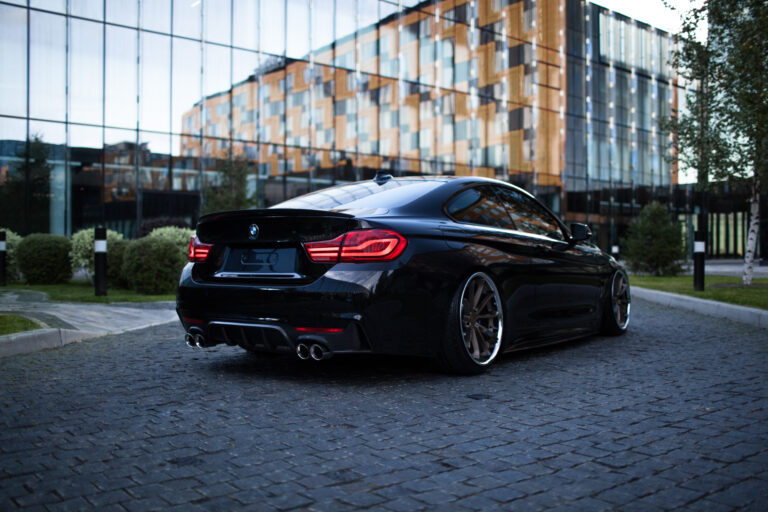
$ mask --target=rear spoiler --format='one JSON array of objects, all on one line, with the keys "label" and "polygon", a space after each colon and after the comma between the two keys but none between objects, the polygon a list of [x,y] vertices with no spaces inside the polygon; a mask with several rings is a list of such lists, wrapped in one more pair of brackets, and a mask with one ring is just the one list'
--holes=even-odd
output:
[{"label": "rear spoiler", "polygon": [[354,216],[348,214],[323,210],[295,209],[250,209],[246,210],[237,210],[218,212],[213,213],[202,216],[198,221],[198,227],[202,224],[212,221],[218,221],[223,219],[238,220],[246,218],[291,217],[314,217],[351,218]]}]

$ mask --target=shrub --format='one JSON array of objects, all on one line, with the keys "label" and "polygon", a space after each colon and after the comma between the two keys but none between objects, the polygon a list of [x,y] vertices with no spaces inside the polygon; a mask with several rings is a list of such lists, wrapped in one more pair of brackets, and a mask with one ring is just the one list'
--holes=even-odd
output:
[{"label": "shrub", "polygon": [[147,237],[161,239],[171,241],[178,249],[182,257],[186,259],[188,251],[190,239],[195,235],[195,231],[188,228],[182,228],[170,226],[154,229]]},{"label": "shrub", "polygon": [[183,228],[189,228],[190,224],[185,218],[179,217],[158,217],[150,219],[144,221],[139,228],[138,233],[138,237],[143,237],[149,234],[156,229],[161,227],[172,226]]},{"label": "shrub", "polygon": [[123,276],[123,264],[125,251],[129,244],[128,240],[120,239],[113,242],[109,242],[107,254],[107,278],[109,286],[127,288],[127,283]]},{"label": "shrub", "polygon": [[[82,268],[85,270],[89,279],[94,275],[94,228],[85,228],[75,233],[72,237],[72,249],[70,253],[70,259],[73,273]],[[112,250],[115,243],[124,238],[122,234],[111,230],[107,230],[108,271],[109,273],[109,255]]]},{"label": "shrub", "polygon": [[21,278],[20,272],[17,259],[17,248],[22,238],[14,232],[6,228],[0,227],[0,231],[5,231],[6,235],[6,276],[7,280],[12,281],[20,280]]},{"label": "shrub", "polygon": [[144,294],[153,294],[172,293],[176,288],[180,273],[186,262],[186,256],[180,253],[177,246],[172,241],[156,237],[145,237],[130,242],[125,250],[122,267],[123,275],[131,289]]},{"label": "shrub", "polygon": [[628,228],[628,235],[623,241],[625,258],[631,270],[646,272],[656,275],[674,275],[682,271],[680,262],[684,257],[684,248],[680,222],[672,221],[667,208],[656,201],[645,206],[638,216]]},{"label": "shrub", "polygon": [[155,238],[160,238],[168,240],[179,246],[183,246],[186,252],[191,237],[195,235],[195,230],[188,228],[184,228],[172,226],[167,226],[155,229],[149,233],[148,237]]},{"label": "shrub", "polygon": [[72,269],[69,257],[71,242],[64,236],[48,234],[32,234],[27,236],[18,244],[17,255],[20,270],[29,284],[52,284],[68,282],[72,275]]}]

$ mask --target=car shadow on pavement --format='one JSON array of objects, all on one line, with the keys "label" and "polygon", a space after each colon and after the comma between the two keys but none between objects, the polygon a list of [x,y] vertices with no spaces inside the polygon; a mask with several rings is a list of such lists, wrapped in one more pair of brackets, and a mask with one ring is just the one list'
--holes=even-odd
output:
[{"label": "car shadow on pavement", "polygon": [[303,361],[292,355],[272,355],[254,354],[243,351],[234,352],[211,363],[208,368],[213,372],[241,376],[261,377],[302,381],[307,380],[332,380],[338,383],[345,382],[358,384],[368,381],[397,380],[401,381],[405,378],[416,380],[431,380],[447,376],[439,372],[430,359],[416,357],[371,355],[338,355],[322,361]]},{"label": "car shadow on pavement", "polygon": [[533,359],[562,355],[570,351],[605,342],[605,338],[593,336],[576,340],[513,352],[501,355],[487,373],[476,376],[459,376],[445,373],[429,358],[381,355],[337,355],[324,361],[300,360],[294,355],[255,354],[231,347],[224,348],[216,359],[205,367],[212,373],[246,377],[260,377],[274,379],[297,381],[332,381],[338,384],[361,384],[366,382],[377,383],[390,380],[401,382],[405,379],[412,381],[438,381],[442,379],[458,378],[471,379],[515,370],[515,366]]}]

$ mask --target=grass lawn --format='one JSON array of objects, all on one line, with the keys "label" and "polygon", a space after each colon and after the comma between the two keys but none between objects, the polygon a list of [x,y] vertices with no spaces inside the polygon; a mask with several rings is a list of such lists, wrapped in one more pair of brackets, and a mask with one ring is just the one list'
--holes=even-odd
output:
[{"label": "grass lawn", "polygon": [[101,303],[128,302],[146,302],[169,301],[175,300],[175,294],[151,295],[143,295],[133,291],[119,288],[107,288],[107,296],[95,296],[94,284],[84,279],[72,279],[68,284],[46,285],[29,285],[17,283],[9,284],[5,289],[12,289],[45,292],[52,301]]},{"label": "grass lawn", "polygon": [[0,315],[0,335],[4,335],[37,329],[41,327],[39,324],[29,319],[23,317],[12,315],[4,315]]},{"label": "grass lawn", "polygon": [[630,281],[631,285],[662,291],[687,295],[695,297],[768,310],[768,279],[764,278],[754,279],[752,286],[746,287],[742,285],[741,276],[716,276],[706,275],[705,280],[705,290],[700,292],[693,289],[693,277],[689,275],[669,277],[661,277],[642,275],[630,275]]}]

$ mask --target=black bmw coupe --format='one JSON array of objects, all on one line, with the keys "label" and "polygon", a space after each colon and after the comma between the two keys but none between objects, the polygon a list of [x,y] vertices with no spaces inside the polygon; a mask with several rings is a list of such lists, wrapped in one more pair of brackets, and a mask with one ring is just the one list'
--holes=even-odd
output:
[{"label": "black bmw coupe", "polygon": [[336,354],[363,353],[424,356],[433,358],[447,371],[466,374],[482,372],[504,352],[573,339],[596,333],[615,335],[625,333],[630,319],[630,289],[627,275],[614,259],[589,242],[591,232],[585,224],[566,226],[547,208],[523,189],[499,181],[473,177],[421,177],[399,178],[378,174],[374,180],[319,190],[266,209],[214,213],[201,218],[189,247],[189,264],[182,270],[176,306],[190,346],[237,345],[255,353],[293,352],[301,359],[321,360]]}]

